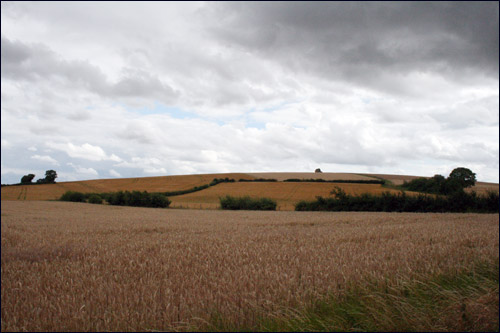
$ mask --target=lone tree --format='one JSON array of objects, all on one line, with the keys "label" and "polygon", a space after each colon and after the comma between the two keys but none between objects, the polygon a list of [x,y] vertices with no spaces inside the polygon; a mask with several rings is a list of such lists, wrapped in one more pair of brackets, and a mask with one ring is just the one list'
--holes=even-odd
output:
[{"label": "lone tree", "polygon": [[57,178],[57,174],[56,171],[52,170],[47,170],[45,174],[45,178],[38,179],[36,183],[38,184],[51,183],[55,183],[55,179]]},{"label": "lone tree", "polygon": [[319,168],[318,167],[315,171],[315,173],[322,173],[321,169]]},{"label": "lone tree", "polygon": [[27,174],[29,175],[24,175],[21,179],[21,184],[31,184],[33,179],[34,179],[35,175],[33,174]]},{"label": "lone tree", "polygon": [[474,173],[469,169],[461,167],[458,168],[455,168],[450,174],[448,178],[449,181],[454,181],[458,183],[464,188],[470,187],[476,184],[476,174]]},{"label": "lone tree", "polygon": [[55,179],[57,178],[57,174],[56,171],[52,170],[47,170],[45,174],[45,182],[48,183],[55,183]]}]

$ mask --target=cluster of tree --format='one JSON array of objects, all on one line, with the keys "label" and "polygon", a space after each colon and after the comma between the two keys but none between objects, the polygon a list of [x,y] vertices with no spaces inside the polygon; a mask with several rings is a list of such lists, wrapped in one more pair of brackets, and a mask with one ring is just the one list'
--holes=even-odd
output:
[{"label": "cluster of tree", "polygon": [[476,175],[471,170],[461,167],[453,170],[447,178],[441,175],[436,175],[431,178],[418,178],[408,182],[405,181],[401,188],[407,190],[428,193],[435,194],[448,195],[458,191],[463,191],[463,189],[475,185],[476,181]]},{"label": "cluster of tree", "polygon": [[275,179],[268,179],[262,178],[259,178],[255,179],[239,179],[239,182],[277,182],[277,180]]},{"label": "cluster of tree", "polygon": [[[45,174],[45,178],[41,178],[36,181],[36,184],[44,184],[55,183],[55,179],[57,178],[57,174],[56,171],[52,170],[47,170]],[[20,185],[24,185],[33,184],[32,181],[35,177],[35,175],[33,174],[27,174],[29,175],[24,175],[21,179]]]},{"label": "cluster of tree", "polygon": [[337,183],[349,183],[370,184],[381,184],[381,185],[385,184],[385,180],[340,180],[342,179],[337,180],[333,180],[315,179],[301,179],[294,178],[290,179],[283,180],[285,181],[283,182],[316,182]]},{"label": "cluster of tree", "polygon": [[495,213],[499,212],[499,193],[494,191],[489,192],[484,196],[479,196],[475,192],[469,193],[462,191],[457,191],[447,196],[431,195],[420,194],[416,196],[407,195],[403,192],[393,194],[389,192],[385,192],[378,196],[367,193],[355,196],[347,195],[341,188],[337,187],[330,193],[335,196],[326,198],[319,196],[313,201],[300,201],[295,206],[295,211],[359,211],[412,212],[466,212]]},{"label": "cluster of tree", "polygon": [[167,208],[172,202],[164,195],[160,193],[152,193],[136,191],[128,192],[130,191],[121,191],[109,193],[84,193],[72,191],[68,191],[62,195],[60,199],[62,201],[97,203],[103,203],[103,200],[112,205],[161,208]]},{"label": "cluster of tree", "polygon": [[227,196],[219,198],[222,209],[235,210],[276,210],[277,205],[276,201],[268,198],[252,198],[248,196],[240,197],[234,197],[227,195]]}]

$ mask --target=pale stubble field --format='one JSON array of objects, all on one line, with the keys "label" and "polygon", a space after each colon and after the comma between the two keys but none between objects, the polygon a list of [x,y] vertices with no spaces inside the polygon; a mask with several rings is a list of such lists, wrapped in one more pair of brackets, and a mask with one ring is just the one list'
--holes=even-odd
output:
[{"label": "pale stubble field", "polygon": [[387,285],[394,285],[470,269],[482,262],[499,264],[499,214],[437,214],[330,212],[264,212],[135,208],[48,201],[2,201],[1,217],[1,331],[127,331],[211,329],[214,317],[227,322],[229,327],[255,327],[257,321],[263,318],[280,316],[284,309],[300,309],[326,295],[342,295],[349,287],[361,287],[369,281]]}]

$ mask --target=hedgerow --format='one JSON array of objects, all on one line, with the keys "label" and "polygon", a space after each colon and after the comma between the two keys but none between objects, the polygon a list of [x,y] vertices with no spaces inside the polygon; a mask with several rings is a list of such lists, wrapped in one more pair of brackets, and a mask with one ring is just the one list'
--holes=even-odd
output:
[{"label": "hedgerow", "polygon": [[99,194],[95,193],[88,193],[86,194],[72,191],[68,191],[62,195],[60,199],[62,201],[82,202],[97,203],[102,203],[102,199],[106,201],[111,205],[133,206],[140,207],[145,207],[166,208],[172,203],[166,196],[160,193],[152,193],[136,191],[128,192],[130,191],[121,191],[109,193],[103,193]]},{"label": "hedgerow", "polygon": [[277,205],[276,201],[268,198],[252,198],[248,196],[240,197],[233,197],[227,194],[227,196],[219,198],[222,209],[235,210],[276,210]]},{"label": "hedgerow", "polygon": [[302,200],[295,205],[295,211],[359,211],[412,212],[456,212],[499,213],[499,196],[498,192],[491,191],[483,196],[477,195],[475,192],[469,193],[462,191],[455,192],[448,196],[435,196],[420,194],[416,196],[409,196],[402,192],[394,194],[386,191],[379,196],[367,193],[354,196],[348,195],[341,189],[337,187],[331,193],[335,196],[326,198],[319,196],[315,200],[311,201]]}]

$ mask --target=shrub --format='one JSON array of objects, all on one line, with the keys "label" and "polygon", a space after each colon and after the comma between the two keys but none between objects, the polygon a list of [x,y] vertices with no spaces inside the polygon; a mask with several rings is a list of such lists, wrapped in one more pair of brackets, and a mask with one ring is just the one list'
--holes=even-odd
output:
[{"label": "shrub", "polygon": [[153,193],[152,195],[151,193],[150,207],[161,208],[167,208],[171,203],[171,201],[165,196],[161,194],[157,193]]},{"label": "shrub", "polygon": [[88,203],[97,204],[102,204],[103,198],[98,194],[93,193],[89,195],[88,199]]},{"label": "shrub", "polygon": [[252,198],[248,196],[242,197],[234,197],[227,195],[228,196],[219,198],[222,209],[237,210],[276,210],[277,203],[273,200],[268,198]]},{"label": "shrub", "polygon": [[67,191],[62,195],[60,199],[61,201],[80,202],[85,202],[85,194],[84,194],[80,192],[71,191]]}]

